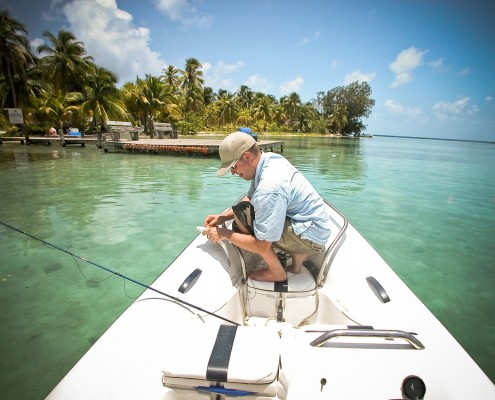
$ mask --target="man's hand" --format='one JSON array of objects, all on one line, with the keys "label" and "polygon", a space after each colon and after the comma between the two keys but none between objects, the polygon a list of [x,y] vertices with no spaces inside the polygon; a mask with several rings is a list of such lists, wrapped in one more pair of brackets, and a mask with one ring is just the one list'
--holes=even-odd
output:
[{"label": "man's hand", "polygon": [[218,225],[222,222],[219,222],[220,216],[220,214],[217,214],[213,215],[209,215],[205,218],[204,225],[204,226],[209,227],[213,227]]},{"label": "man's hand", "polygon": [[233,219],[234,215],[232,210],[231,208],[225,212],[221,214],[215,214],[209,215],[205,218],[204,225],[204,226],[209,227],[214,227],[223,224],[228,221]]},{"label": "man's hand", "polygon": [[206,235],[208,239],[214,242],[218,242],[222,240],[226,239],[226,233],[231,232],[229,229],[215,226],[211,227],[208,227],[202,231],[202,235]]}]

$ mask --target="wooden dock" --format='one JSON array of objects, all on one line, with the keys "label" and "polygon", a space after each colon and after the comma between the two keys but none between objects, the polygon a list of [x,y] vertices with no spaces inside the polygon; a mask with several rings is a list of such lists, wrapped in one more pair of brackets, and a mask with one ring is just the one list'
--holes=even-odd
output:
[{"label": "wooden dock", "polygon": [[[105,152],[116,153],[114,152],[135,154],[140,153],[158,153],[176,155],[189,155],[218,156],[220,144],[224,137],[214,138],[203,138],[199,139],[195,138],[161,139],[149,139],[129,140],[125,139],[115,140],[110,139],[111,135],[106,134],[103,139],[102,146]],[[62,146],[73,145],[79,145],[83,147],[87,144],[91,144],[97,146],[97,138],[94,136],[74,137],[66,136],[62,139],[58,137],[40,137],[32,136],[27,143],[24,137],[0,137],[0,145],[4,142],[19,142],[22,144],[39,144],[50,145],[57,143]],[[280,141],[259,140],[256,144],[264,151],[283,151],[284,142]]]},{"label": "wooden dock", "polygon": [[[220,144],[224,138],[217,139],[142,139],[135,141],[105,141],[102,146],[106,152],[119,152],[142,153],[162,153],[186,155],[203,155],[207,156],[214,155],[218,155]],[[263,151],[274,151],[278,148],[283,153],[284,142],[280,141],[273,141],[261,140],[256,143]]]},{"label": "wooden dock", "polygon": [[44,137],[30,136],[27,144],[25,137],[0,137],[0,145],[4,142],[18,142],[22,144],[26,144],[30,145],[33,144],[37,144],[52,145],[52,143],[57,143],[62,146],[73,145],[79,145],[83,147],[87,144],[91,143],[96,145],[97,139],[94,137],[87,137],[65,136],[62,138],[58,137]]}]

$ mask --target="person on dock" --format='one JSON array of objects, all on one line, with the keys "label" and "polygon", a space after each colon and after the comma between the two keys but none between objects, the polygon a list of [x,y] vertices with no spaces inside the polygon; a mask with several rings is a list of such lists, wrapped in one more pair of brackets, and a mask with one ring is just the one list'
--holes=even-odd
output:
[{"label": "person on dock", "polygon": [[[220,145],[219,150],[221,165],[217,172],[217,176],[224,176],[228,171],[252,183],[245,198],[221,214],[208,215],[203,224],[208,228],[201,232],[213,241],[228,240],[240,248],[261,255],[267,268],[250,272],[250,279],[275,282],[287,280],[287,274],[276,253],[274,247],[290,254],[292,259],[292,266],[290,272],[298,273],[307,257],[312,253],[324,251],[326,243],[330,235],[330,220],[324,201],[307,179],[284,157],[276,153],[262,152],[253,138],[242,132],[234,132],[227,136]],[[233,219],[233,230],[218,226]]]},{"label": "person on dock", "polygon": [[48,132],[48,136],[51,137],[56,137],[57,135],[57,133],[54,127],[51,127]]}]

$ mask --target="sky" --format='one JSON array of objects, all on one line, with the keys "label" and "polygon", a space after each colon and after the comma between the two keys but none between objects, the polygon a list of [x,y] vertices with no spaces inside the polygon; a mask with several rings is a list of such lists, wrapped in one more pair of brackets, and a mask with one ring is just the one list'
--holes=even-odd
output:
[{"label": "sky", "polygon": [[495,141],[495,3],[487,0],[191,0],[0,0],[0,10],[7,9],[16,19],[27,27],[33,51],[43,42],[43,32],[48,31],[56,35],[62,29],[70,31],[82,42],[95,63],[116,73],[119,77],[119,85],[146,75],[160,76],[168,64],[183,70],[187,58],[197,58],[202,65],[206,86],[235,92],[243,84],[252,90],[274,95],[277,99],[296,91],[304,103],[316,98],[317,94],[356,81],[369,83],[375,103],[371,116],[363,121],[367,128],[365,134]]}]

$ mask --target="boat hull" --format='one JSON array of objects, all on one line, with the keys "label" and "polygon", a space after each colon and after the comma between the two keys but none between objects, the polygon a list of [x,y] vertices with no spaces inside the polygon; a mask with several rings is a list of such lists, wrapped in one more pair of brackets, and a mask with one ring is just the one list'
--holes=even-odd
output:
[{"label": "boat hull", "polygon": [[229,243],[216,244],[199,235],[157,279],[151,286],[170,295],[162,298],[148,289],[115,322],[46,398],[57,399],[224,399],[242,395],[247,399],[404,399],[410,376],[414,383],[423,382],[426,388],[425,399],[495,399],[495,387],[468,354],[359,233],[332,206],[328,207],[334,226],[326,254],[312,256],[299,275],[290,273],[286,285],[256,282],[246,278],[246,270],[260,264],[256,255],[241,251]]}]

